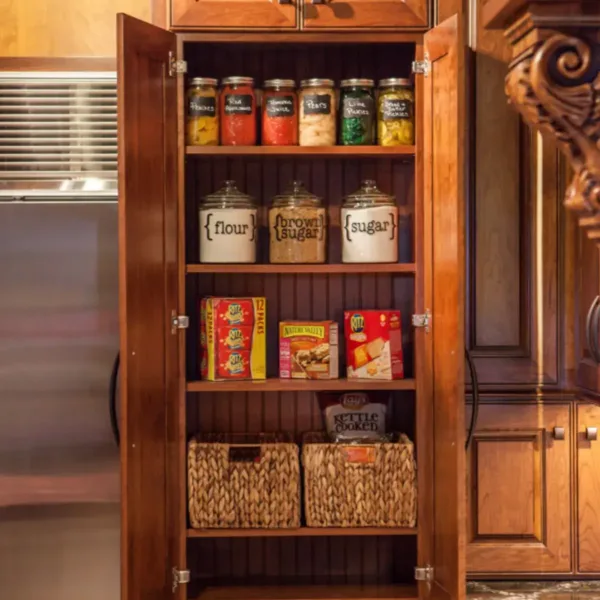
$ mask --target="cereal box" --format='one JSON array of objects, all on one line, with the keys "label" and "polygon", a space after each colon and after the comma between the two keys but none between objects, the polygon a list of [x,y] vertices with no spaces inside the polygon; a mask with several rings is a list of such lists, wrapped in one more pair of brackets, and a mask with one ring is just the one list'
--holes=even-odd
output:
[{"label": "cereal box", "polygon": [[364,310],[362,311],[345,311],[345,331],[347,362],[347,378],[390,380],[404,378],[401,324],[401,316],[399,311],[381,310]]},{"label": "cereal box", "polygon": [[201,350],[201,363],[200,367],[202,379],[213,381],[228,379],[266,379],[266,298],[226,298],[210,297],[202,299],[200,308],[201,318],[200,334]]},{"label": "cereal box", "polygon": [[324,379],[338,379],[338,324],[333,321],[323,321],[319,322],[307,321],[284,321],[279,324],[279,366],[279,378]]}]

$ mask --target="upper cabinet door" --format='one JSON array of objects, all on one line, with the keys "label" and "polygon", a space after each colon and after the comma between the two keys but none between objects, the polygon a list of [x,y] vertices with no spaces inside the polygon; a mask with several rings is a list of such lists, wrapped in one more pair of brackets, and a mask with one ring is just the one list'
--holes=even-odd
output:
[{"label": "upper cabinet door", "polygon": [[465,164],[464,147],[466,86],[465,75],[465,48],[460,17],[454,16],[426,34],[424,44],[425,58],[430,61],[429,74],[417,76],[416,96],[422,95],[422,117],[417,116],[417,155],[422,155],[424,168],[423,201],[424,212],[423,221],[425,248],[424,264],[423,305],[417,310],[431,309],[431,332],[418,331],[417,336],[425,345],[425,366],[432,369],[429,375],[421,373],[418,408],[420,422],[430,422],[429,448],[419,455],[421,478],[419,484],[421,490],[432,490],[423,494],[420,519],[424,541],[419,548],[419,565],[428,564],[434,568],[431,597],[441,600],[462,600],[465,596],[465,521],[466,511],[464,402],[464,265]]},{"label": "upper cabinet door", "polygon": [[120,14],[118,21],[119,261],[121,382],[122,552],[122,600],[172,598],[172,567],[183,568],[181,547],[176,524],[178,500],[170,495],[179,488],[172,482],[171,450],[177,435],[174,411],[179,407],[178,336],[171,332],[171,311],[177,309],[178,274],[177,181],[177,109],[176,78],[169,74],[170,57],[175,55],[175,35],[133,18]]},{"label": "upper cabinet door", "polygon": [[241,30],[256,29],[296,29],[298,22],[298,4],[302,0],[238,0],[232,3],[228,3],[223,0],[171,0],[171,23],[173,28],[192,28],[196,30],[225,29]]},{"label": "upper cabinet door", "polygon": [[429,21],[428,0],[303,0],[303,29],[371,29],[375,30],[390,29],[424,29],[428,27]]}]

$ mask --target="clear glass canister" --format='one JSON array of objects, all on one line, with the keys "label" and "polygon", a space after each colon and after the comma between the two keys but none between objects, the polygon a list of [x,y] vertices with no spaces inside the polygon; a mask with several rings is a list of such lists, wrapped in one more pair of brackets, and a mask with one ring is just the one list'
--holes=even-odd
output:
[{"label": "clear glass canister", "polygon": [[255,263],[256,259],[257,208],[252,198],[238,190],[234,181],[225,181],[223,188],[205,197],[200,207],[199,214],[200,263]]},{"label": "clear glass canister", "polygon": [[328,79],[309,79],[301,81],[301,88],[299,94],[299,142],[300,146],[333,146],[336,142],[336,122],[337,106],[333,80]]},{"label": "clear glass canister", "polygon": [[361,185],[360,189],[345,198],[341,211],[341,223],[343,236],[342,247],[342,262],[347,263],[387,263],[398,262],[398,211],[394,197],[381,192],[373,180],[364,180]]},{"label": "clear glass canister", "polygon": [[373,145],[375,141],[375,112],[374,81],[370,79],[350,79],[341,81],[340,104],[340,123],[339,136],[341,145]]},{"label": "clear glass canister", "polygon": [[381,80],[379,84],[378,109],[378,135],[379,145],[383,146],[414,145],[414,94],[412,85],[409,79],[390,78]]},{"label": "clear glass canister", "polygon": [[294,180],[282,194],[274,197],[269,213],[270,263],[324,263],[326,254],[326,213],[320,199],[306,190],[301,182]]},{"label": "clear glass canister", "polygon": [[218,145],[219,129],[219,118],[217,106],[217,80],[212,78],[194,78],[190,82],[187,94],[187,104],[188,108],[187,119],[187,145],[202,146],[211,146]]}]

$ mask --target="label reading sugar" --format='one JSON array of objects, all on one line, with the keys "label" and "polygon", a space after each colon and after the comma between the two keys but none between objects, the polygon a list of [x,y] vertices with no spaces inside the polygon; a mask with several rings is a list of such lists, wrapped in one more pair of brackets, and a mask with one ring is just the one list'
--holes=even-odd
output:
[{"label": "label reading sugar", "polygon": [[295,115],[294,106],[294,97],[290,95],[288,96],[280,96],[268,97],[266,100],[266,114],[270,117],[286,117]]},{"label": "label reading sugar", "polygon": [[214,117],[216,113],[216,99],[213,97],[191,97],[189,104],[189,115],[192,117]]},{"label": "label reading sugar", "polygon": [[248,94],[229,94],[225,96],[224,111],[226,115],[248,115],[252,114],[253,102],[252,96]]},{"label": "label reading sugar", "polygon": [[305,115],[309,115],[320,114],[327,115],[331,113],[331,96],[327,94],[321,95],[304,95],[303,100],[303,109]]},{"label": "label reading sugar", "polygon": [[369,97],[365,97],[363,98],[345,98],[343,104],[343,116],[345,119],[356,118],[368,118],[372,116],[373,112],[373,99]]},{"label": "label reading sugar", "polygon": [[388,121],[386,120],[408,119],[412,117],[412,102],[408,100],[390,99],[384,97],[382,109],[383,116],[383,120]]}]

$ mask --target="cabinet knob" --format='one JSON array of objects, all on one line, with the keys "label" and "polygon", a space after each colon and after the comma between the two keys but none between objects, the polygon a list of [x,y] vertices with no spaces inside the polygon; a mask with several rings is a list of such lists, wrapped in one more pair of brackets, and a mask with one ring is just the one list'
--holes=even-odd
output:
[{"label": "cabinet knob", "polygon": [[597,427],[588,427],[587,426],[585,436],[586,434],[586,439],[589,441],[596,441],[598,438],[598,431]]},{"label": "cabinet knob", "polygon": [[556,440],[564,440],[565,438],[565,428],[563,427],[554,427],[553,430],[553,438]]}]

